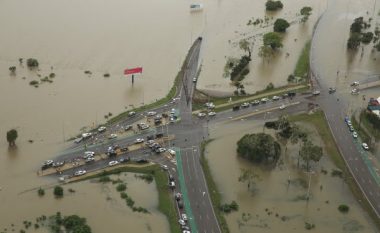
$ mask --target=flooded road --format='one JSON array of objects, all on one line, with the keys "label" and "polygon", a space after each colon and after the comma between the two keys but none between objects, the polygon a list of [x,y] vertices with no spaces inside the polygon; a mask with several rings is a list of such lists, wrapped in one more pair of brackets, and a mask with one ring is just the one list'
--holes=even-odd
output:
[{"label": "flooded road", "polygon": [[[313,224],[318,232],[377,232],[366,214],[361,208],[341,178],[331,176],[331,170],[336,169],[327,155],[322,158],[319,165],[310,175],[297,168],[297,162],[294,157],[298,152],[298,146],[288,146],[288,154],[280,159],[279,166],[272,170],[254,165],[236,156],[236,143],[245,133],[263,132],[263,122],[243,121],[229,124],[210,130],[211,138],[216,138],[206,149],[206,153],[212,173],[221,194],[223,203],[229,203],[234,200],[239,204],[239,211],[225,216],[231,231],[235,233],[240,232],[305,232],[305,223]],[[238,182],[242,170],[249,170],[254,176],[250,188],[247,187],[247,182]],[[307,125],[303,125],[312,136],[314,143],[321,144],[320,139],[316,136],[314,127]],[[336,208],[341,204],[348,204],[351,210],[346,214],[341,214]],[[309,177],[310,179],[310,199],[308,203],[304,200],[307,194]],[[327,174],[321,173],[322,168]],[[265,133],[271,133],[266,128]],[[288,179],[292,180],[288,186]]]}]

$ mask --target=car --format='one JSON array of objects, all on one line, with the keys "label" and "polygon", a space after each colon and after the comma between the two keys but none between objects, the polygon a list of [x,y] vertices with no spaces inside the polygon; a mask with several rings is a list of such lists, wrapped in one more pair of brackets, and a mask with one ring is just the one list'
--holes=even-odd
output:
[{"label": "car", "polygon": [[352,124],[350,120],[347,120],[346,123],[348,126],[352,126]]},{"label": "car", "polygon": [[231,110],[236,111],[240,110],[240,106],[236,105],[231,108],[233,109]]},{"label": "car", "polygon": [[83,139],[86,139],[92,136],[92,133],[83,133],[82,136]]},{"label": "car", "polygon": [[125,163],[131,160],[129,159],[131,158],[127,157],[125,158],[121,158],[119,159],[119,163]]},{"label": "car", "polygon": [[174,149],[169,149],[167,150],[171,155],[175,156],[176,155],[176,151],[172,150]]},{"label": "car", "polygon": [[146,159],[142,158],[137,160],[136,161],[136,162],[141,164],[150,162]]},{"label": "car", "polygon": [[133,128],[133,126],[131,125],[127,125],[122,128],[126,131],[127,131]]},{"label": "car", "polygon": [[145,130],[149,128],[150,126],[146,124],[142,125],[140,128],[141,130]]},{"label": "car", "polygon": [[154,135],[148,135],[147,138],[148,142],[150,140],[153,140],[154,139]]},{"label": "car", "polygon": [[155,119],[154,121],[155,125],[158,125],[162,123],[161,119]]},{"label": "car", "polygon": [[148,140],[146,143],[147,145],[151,145],[151,144],[155,143],[155,141],[151,139],[152,140]]},{"label": "car", "polygon": [[209,111],[208,116],[215,116],[216,114],[216,112],[210,112]]},{"label": "car", "polygon": [[75,172],[74,175],[75,176],[81,176],[86,174],[87,173],[86,170],[79,170]]},{"label": "car", "polygon": [[186,225],[186,223],[183,219],[179,219],[179,221],[178,221],[181,226]]},{"label": "car", "polygon": [[168,177],[169,181],[174,181],[174,179],[173,175],[169,174]]},{"label": "car", "polygon": [[117,144],[116,144],[112,146],[112,149],[115,150],[120,149],[120,146]]},{"label": "car", "polygon": [[197,78],[194,77],[193,80],[194,83],[197,82]]},{"label": "car", "polygon": [[349,128],[350,132],[354,132],[354,128],[351,126],[349,126]]},{"label": "car", "polygon": [[353,137],[356,138],[358,137],[357,131],[356,133],[355,130],[352,134]]},{"label": "car", "polygon": [[265,103],[269,101],[269,99],[267,98],[263,98],[259,101],[261,101],[261,103]]},{"label": "car", "polygon": [[169,187],[174,188],[175,188],[175,183],[176,182],[172,181],[170,182],[169,183]]},{"label": "car", "polygon": [[367,143],[362,143],[362,145],[363,149],[368,150],[369,150],[369,145],[368,147]]},{"label": "car", "polygon": [[158,133],[157,135],[156,133],[156,138],[160,138],[164,136],[163,133]]},{"label": "car", "polygon": [[83,159],[85,159],[90,158],[94,156],[94,154],[84,154]]},{"label": "car", "polygon": [[182,233],[192,233],[188,230],[183,230]]},{"label": "car", "polygon": [[287,106],[283,104],[278,108],[281,110],[285,109],[286,107]]},{"label": "car", "polygon": [[175,198],[177,201],[181,200],[182,196],[182,194],[178,192],[178,193],[175,194]]},{"label": "car", "polygon": [[161,120],[163,118],[161,114],[157,114],[154,118],[156,121],[156,119]]},{"label": "car", "polygon": [[102,126],[98,128],[98,132],[101,132],[99,133],[106,131],[106,127],[104,126]]},{"label": "car", "polygon": [[142,138],[137,138],[135,141],[136,145],[138,143],[143,143],[144,141],[144,139]]},{"label": "car", "polygon": [[359,89],[354,88],[354,89],[351,90],[351,94],[354,95],[358,95],[360,93]]},{"label": "car", "polygon": [[118,155],[117,154],[115,151],[111,150],[110,152],[109,150],[106,154],[111,157]]},{"label": "car", "polygon": [[254,100],[256,101],[252,101],[251,104],[253,106],[261,104],[260,103],[260,101],[258,100]]},{"label": "car", "polygon": [[316,90],[312,92],[312,96],[313,95],[315,96],[320,95],[320,91],[318,90]]},{"label": "car", "polygon": [[167,165],[161,165],[161,168],[166,171],[169,169]]},{"label": "car", "polygon": [[186,214],[184,212],[181,216],[184,221],[186,222],[188,219]]},{"label": "car", "polygon": [[289,94],[286,93],[282,95],[282,99],[285,99],[289,97]]},{"label": "car", "polygon": [[288,91],[287,96],[292,98],[292,97],[296,96],[296,92],[289,92]]},{"label": "car", "polygon": [[171,108],[170,115],[174,115],[176,112],[177,111],[173,108],[172,110]]},{"label": "car", "polygon": [[125,147],[120,148],[121,153],[122,152],[125,152],[129,150],[127,146]]},{"label": "car", "polygon": [[95,155],[95,152],[91,151],[86,151],[85,150],[84,155],[88,155],[93,156]]},{"label": "car", "polygon": [[129,115],[127,116],[132,117],[136,115],[136,112],[132,111],[127,114]]},{"label": "car", "polygon": [[280,100],[280,97],[278,96],[273,96],[272,99],[273,100],[275,101]]},{"label": "car", "polygon": [[173,123],[177,120],[173,117],[170,117],[169,121],[170,119],[170,123]]},{"label": "car", "polygon": [[248,108],[249,107],[249,103],[245,102],[241,104],[241,107],[244,108]]},{"label": "car", "polygon": [[62,162],[55,162],[51,165],[54,167],[60,167],[64,165],[65,163],[65,161],[60,161]]},{"label": "car", "polygon": [[331,94],[332,94],[336,92],[336,88],[334,88],[330,87],[328,91],[330,95]]},{"label": "car", "polygon": [[166,151],[166,149],[162,147],[156,149],[156,153],[162,153]]},{"label": "car", "polygon": [[110,134],[108,138],[109,139],[113,139],[117,138],[117,134]]},{"label": "car", "polygon": [[215,107],[215,106],[213,102],[209,102],[205,103],[205,106],[210,109],[216,108]]},{"label": "car", "polygon": [[107,164],[110,166],[114,166],[118,164],[119,164],[119,162],[114,160],[112,161],[111,161]]},{"label": "car", "polygon": [[344,120],[347,124],[347,121],[349,121],[349,117],[347,116],[345,116]]},{"label": "car", "polygon": [[177,203],[179,209],[183,209],[183,207],[184,205],[182,200],[179,200]]},{"label": "car", "polygon": [[360,83],[358,81],[354,81],[354,82],[349,85],[351,86],[358,86]]},{"label": "car", "polygon": [[86,158],[85,161],[87,163],[89,163],[95,161],[95,158],[93,157],[88,157],[90,158]]},{"label": "car", "polygon": [[206,116],[206,114],[201,112],[196,115],[200,118],[201,118]]},{"label": "car", "polygon": [[52,166],[54,162],[53,160],[46,160],[42,165],[42,170],[46,169]]},{"label": "car", "polygon": [[82,137],[78,137],[80,138],[77,138],[73,141],[77,144],[83,141],[84,138]]},{"label": "car", "polygon": [[149,111],[148,113],[147,111],[147,116],[153,116],[157,114],[155,111]]}]

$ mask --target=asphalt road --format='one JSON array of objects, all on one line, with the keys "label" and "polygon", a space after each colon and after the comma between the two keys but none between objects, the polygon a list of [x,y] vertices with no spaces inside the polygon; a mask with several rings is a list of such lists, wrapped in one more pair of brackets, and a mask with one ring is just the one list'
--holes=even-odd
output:
[{"label": "asphalt road", "polygon": [[[368,161],[368,154],[353,137],[344,121],[345,113],[348,112],[347,106],[349,106],[349,96],[339,94],[339,90],[334,94],[328,94],[327,78],[328,79],[332,77],[322,77],[313,75],[312,79],[315,89],[319,89],[321,91],[321,95],[315,98],[316,100],[324,111],[327,120],[335,140],[348,168],[356,182],[374,210],[378,218],[380,218],[380,189],[378,181],[378,175],[367,165]],[[321,67],[315,67],[315,65],[312,61],[316,58],[313,56],[315,47],[312,42],[312,49],[310,58],[311,70],[313,74],[319,74],[318,70]],[[320,28],[318,24],[316,33],[327,33],[329,29],[327,28]]]}]

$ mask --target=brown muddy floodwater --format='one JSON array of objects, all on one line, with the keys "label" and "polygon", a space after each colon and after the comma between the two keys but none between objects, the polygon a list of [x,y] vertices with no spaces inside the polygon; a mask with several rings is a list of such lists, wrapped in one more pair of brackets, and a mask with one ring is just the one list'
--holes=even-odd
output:
[{"label": "brown muddy floodwater", "polygon": [[[283,1],[284,8],[276,13],[266,13],[265,8],[265,0],[254,1],[246,0],[240,1],[226,1],[208,2],[207,5],[221,9],[214,12],[207,12],[207,19],[203,54],[202,71],[198,83],[198,88],[211,91],[226,91],[231,94],[235,88],[230,83],[229,77],[223,78],[224,67],[228,57],[234,57],[239,58],[243,53],[237,43],[242,39],[247,39],[253,44],[252,55],[252,60],[249,66],[250,72],[243,81],[246,91],[252,93],[264,89],[271,82],[276,86],[282,86],[287,84],[287,77],[294,72],[295,67],[300,54],[306,42],[311,39],[312,29],[317,19],[326,7],[328,1],[322,0],[291,0]],[[273,21],[278,18],[283,18],[292,24],[287,30],[282,41],[283,47],[268,63],[258,56],[258,51],[262,44],[262,35],[273,30]],[[299,12],[303,6],[309,6],[313,8],[312,14],[309,19],[305,24],[299,23],[300,18]],[[251,19],[263,19],[266,15],[271,18],[268,25],[256,26],[246,24]],[[240,12],[233,15],[233,19],[229,16],[233,12]],[[227,17],[219,18],[222,14],[227,15]],[[289,56],[285,55],[289,52]]]},{"label": "brown muddy floodwater", "polygon": [[[311,176],[310,199],[308,203],[304,199],[307,195],[309,175],[297,168],[297,162],[294,157],[298,152],[298,146],[288,146],[288,157],[282,155],[278,166],[272,170],[253,165],[246,161],[237,157],[236,152],[236,143],[245,133],[263,132],[263,122],[242,121],[228,124],[211,130],[211,137],[216,139],[206,147],[206,155],[209,161],[212,173],[221,194],[223,202],[228,203],[234,200],[239,204],[239,211],[225,216],[231,232],[235,233],[242,232],[255,232],[259,233],[280,232],[309,232],[305,228],[305,221],[315,225],[314,231],[328,233],[351,232],[378,232],[367,215],[359,205],[342,179],[330,176],[331,170],[336,169],[328,156],[324,156],[317,167],[313,167],[314,171]],[[247,184],[238,181],[242,169],[249,170],[257,177],[253,179],[254,184],[248,189]],[[309,125],[302,125],[311,133],[314,143],[321,145],[320,139],[316,136],[315,129]],[[341,204],[348,204],[351,210],[346,214],[341,214],[336,208]],[[321,173],[322,167],[328,174]],[[289,176],[291,181],[288,186]],[[266,133],[272,132],[266,129]]]}]

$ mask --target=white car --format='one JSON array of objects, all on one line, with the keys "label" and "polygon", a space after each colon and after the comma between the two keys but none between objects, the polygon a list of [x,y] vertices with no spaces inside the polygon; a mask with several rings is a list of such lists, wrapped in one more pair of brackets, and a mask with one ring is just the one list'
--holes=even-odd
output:
[{"label": "white car", "polygon": [[80,176],[86,174],[86,170],[79,170],[75,172],[74,175],[75,176]]},{"label": "white car", "polygon": [[312,94],[315,96],[320,95],[320,91],[319,90],[315,90],[315,92],[314,90]]},{"label": "white car", "polygon": [[357,131],[356,133],[355,130],[352,134],[353,137],[356,138],[358,137]]},{"label": "white car", "polygon": [[106,127],[104,126],[102,126],[98,128],[98,132],[102,132],[106,131]]},{"label": "white car", "polygon": [[358,86],[360,84],[358,83],[360,82],[356,81],[352,83],[351,82],[351,86]]},{"label": "white car", "polygon": [[117,138],[117,134],[109,134],[111,135],[107,138],[112,139],[113,139]]},{"label": "white car", "polygon": [[273,100],[275,101],[280,100],[280,97],[278,96],[273,96],[272,99]]},{"label": "white car", "polygon": [[192,233],[188,230],[185,230],[181,233]]},{"label": "white car", "polygon": [[147,116],[153,116],[157,114],[155,111],[151,111],[147,113]]},{"label": "white car", "polygon": [[186,224],[186,223],[183,219],[179,219],[179,221],[178,221],[181,226],[187,225]]},{"label": "white car", "polygon": [[193,78],[193,81],[194,83],[197,82],[197,78]]},{"label": "white car", "polygon": [[168,149],[168,151],[171,155],[175,156],[176,154],[176,152],[172,149]]},{"label": "white car", "polygon": [[281,105],[279,109],[282,110],[286,108],[287,107],[283,104],[284,105]]},{"label": "white car", "polygon": [[93,157],[89,157],[85,159],[85,162],[88,163],[95,161],[95,158]]},{"label": "white car", "polygon": [[162,153],[166,151],[166,149],[161,147],[157,149],[158,153]]},{"label": "white car", "polygon": [[92,135],[92,133],[83,133],[82,136],[82,138],[86,139],[87,138],[91,137]]},{"label": "white car", "polygon": [[215,116],[216,114],[216,112],[210,112],[209,111],[208,116]]},{"label": "white car", "polygon": [[90,151],[86,151],[85,153],[84,151],[84,155],[83,158],[86,159],[94,156],[95,154],[95,152]]},{"label": "white car", "polygon": [[367,144],[368,143],[362,143],[362,145],[363,149],[368,150],[369,150],[369,148]]},{"label": "white car", "polygon": [[245,102],[242,104],[241,105],[242,108],[246,108],[249,107],[249,103]]},{"label": "white car", "polygon": [[186,214],[184,212],[181,216],[184,221],[187,221],[188,219]]},{"label": "white car", "polygon": [[142,138],[137,138],[135,141],[135,143],[143,143],[144,141],[144,139]]},{"label": "white car", "polygon": [[173,181],[169,183],[169,185],[171,188],[175,188],[175,182]]},{"label": "white car", "polygon": [[161,168],[166,171],[169,169],[167,165],[161,165]]},{"label": "white car", "polygon": [[267,98],[262,98],[261,101],[263,103],[265,103],[269,101],[269,99]]},{"label": "white car", "polygon": [[117,161],[111,161],[107,164],[110,166],[114,166],[120,163]]},{"label": "white car", "polygon": [[136,115],[136,112],[132,111],[128,113],[128,116],[131,117]]},{"label": "white car", "polygon": [[358,89],[354,88],[353,90],[352,88],[351,94],[354,95],[358,95],[360,92]]},{"label": "white car", "polygon": [[198,112],[198,117],[201,118],[201,117],[205,117],[207,115],[204,113],[200,112],[199,114]]}]

